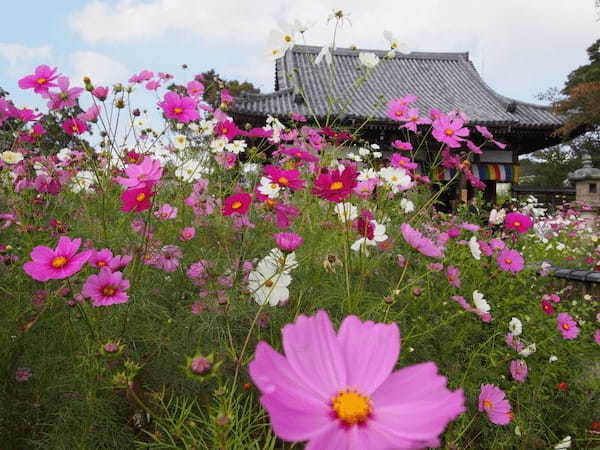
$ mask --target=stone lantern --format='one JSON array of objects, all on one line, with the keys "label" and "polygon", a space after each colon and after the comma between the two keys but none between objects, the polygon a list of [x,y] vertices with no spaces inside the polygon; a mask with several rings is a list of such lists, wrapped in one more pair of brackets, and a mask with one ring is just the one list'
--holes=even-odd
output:
[{"label": "stone lantern", "polygon": [[600,169],[592,167],[592,160],[590,155],[587,153],[582,156],[583,167],[581,168],[569,173],[568,178],[570,184],[574,185],[576,190],[576,201],[584,203],[593,207],[595,213],[600,209]]}]

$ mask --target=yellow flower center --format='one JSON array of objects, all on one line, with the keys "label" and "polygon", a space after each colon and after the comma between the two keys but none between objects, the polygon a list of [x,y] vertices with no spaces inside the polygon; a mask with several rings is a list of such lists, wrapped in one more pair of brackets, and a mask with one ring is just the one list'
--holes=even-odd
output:
[{"label": "yellow flower center", "polygon": [[518,227],[522,224],[518,221],[516,221],[512,224],[516,227]]},{"label": "yellow flower center", "polygon": [[446,135],[448,136],[452,136],[454,134],[454,130],[450,129],[446,129],[445,132]]},{"label": "yellow flower center", "polygon": [[285,185],[286,185],[290,182],[289,181],[286,177],[281,177],[278,179],[278,183]]},{"label": "yellow flower center", "polygon": [[390,178],[390,182],[391,181],[395,183],[399,181],[398,177],[396,176],[391,176]]},{"label": "yellow flower center", "polygon": [[512,263],[512,259],[509,258],[505,258],[504,262],[507,264],[511,264]]},{"label": "yellow flower center", "polygon": [[344,186],[342,182],[338,181],[336,181],[331,184],[329,189],[332,190],[336,191],[337,190],[341,190],[343,187]]},{"label": "yellow flower center", "polygon": [[51,263],[51,264],[53,268],[60,268],[64,267],[67,263],[68,261],[66,257],[62,256],[59,256],[54,258],[53,259]]},{"label": "yellow flower center", "polygon": [[290,42],[292,41],[292,37],[289,35],[285,35],[284,37],[284,41],[286,42]]},{"label": "yellow flower center", "polygon": [[347,389],[339,392],[336,396],[331,399],[331,405],[334,412],[341,421],[348,425],[353,425],[365,422],[369,417],[372,411],[371,401],[369,397],[360,394],[352,390]]},{"label": "yellow flower center", "polygon": [[146,194],[142,192],[143,193],[140,193],[135,197],[138,202],[142,202],[146,197]]},{"label": "yellow flower center", "polygon": [[242,206],[242,202],[238,201],[237,201],[233,203],[231,207],[233,209],[238,209]]},{"label": "yellow flower center", "polygon": [[107,265],[108,264],[104,261],[98,261],[97,263],[97,267],[103,267]]},{"label": "yellow flower center", "polygon": [[267,287],[271,287],[275,284],[274,283],[272,280],[268,280],[263,284]]},{"label": "yellow flower center", "polygon": [[397,110],[396,112],[395,110],[395,115],[399,117],[403,116],[403,111],[401,110]]},{"label": "yellow flower center", "polygon": [[175,107],[174,110],[175,114],[181,114],[183,111],[183,109],[179,107]]},{"label": "yellow flower center", "polygon": [[77,132],[78,130],[78,129],[77,125],[73,124],[71,128],[73,132]]},{"label": "yellow flower center", "polygon": [[565,330],[569,330],[570,328],[570,327],[568,323],[564,323],[563,322],[562,327]]},{"label": "yellow flower center", "polygon": [[491,409],[493,406],[492,402],[489,400],[487,399],[483,401],[483,405],[485,409]]},{"label": "yellow flower center", "polygon": [[38,79],[37,80],[38,85],[42,85],[46,83],[47,81],[47,79],[42,77]]},{"label": "yellow flower center", "polygon": [[117,289],[113,286],[111,285],[109,285],[102,288],[101,291],[104,296],[113,296],[116,292]]}]

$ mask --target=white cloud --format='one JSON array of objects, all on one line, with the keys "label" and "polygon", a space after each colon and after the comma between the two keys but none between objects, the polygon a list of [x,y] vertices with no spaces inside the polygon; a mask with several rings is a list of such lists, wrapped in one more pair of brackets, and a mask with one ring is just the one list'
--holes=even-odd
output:
[{"label": "white cloud", "polygon": [[386,43],[381,34],[386,28],[408,45],[409,50],[428,51],[468,51],[472,60],[489,84],[502,94],[530,101],[537,92],[553,86],[561,86],[569,72],[588,61],[584,50],[596,40],[598,27],[593,1],[539,0],[505,0],[498,2],[467,0],[424,0],[417,2],[378,0],[263,0],[253,3],[243,0],[221,0],[217,2],[202,2],[197,0],[92,0],[69,17],[69,24],[85,41],[130,43],[162,40],[160,45],[171,44],[183,52],[194,47],[219,50],[231,71],[239,72],[238,66],[248,65],[247,76],[263,82],[272,79],[273,66],[262,61],[257,65],[251,63],[262,56],[269,31],[280,21],[299,19],[317,24],[307,34],[307,43],[323,46],[331,37],[333,27],[325,25],[327,16],[342,3],[344,11],[350,12],[350,24],[338,31],[338,46],[355,44],[363,48],[383,48]]},{"label": "white cloud", "polygon": [[8,67],[7,72],[14,76],[23,75],[37,66],[41,64],[48,64],[48,60],[51,54],[51,46],[33,47],[28,47],[20,44],[10,43],[0,43],[0,59],[5,59],[8,63]]},{"label": "white cloud", "polygon": [[90,77],[92,81],[95,85],[111,84],[117,82],[126,82],[130,75],[128,68],[123,64],[103,54],[91,51],[78,51],[71,54],[69,58],[73,71],[73,82],[81,86],[84,75]]}]

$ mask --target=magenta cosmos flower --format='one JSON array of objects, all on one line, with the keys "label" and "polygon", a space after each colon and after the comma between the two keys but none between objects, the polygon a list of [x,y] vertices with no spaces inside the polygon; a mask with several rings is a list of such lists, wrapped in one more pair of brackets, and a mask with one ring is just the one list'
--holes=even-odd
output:
[{"label": "magenta cosmos flower", "polygon": [[228,216],[233,214],[237,214],[244,215],[248,212],[250,205],[252,201],[252,197],[246,193],[236,193],[224,199],[223,204],[222,212],[223,216]]},{"label": "magenta cosmos flower", "polygon": [[299,246],[303,244],[304,240],[301,236],[295,233],[291,232],[279,232],[274,235],[276,242],[279,249],[285,252],[292,252],[296,250]]},{"label": "magenta cosmos flower", "polygon": [[37,246],[32,250],[31,255],[32,261],[25,263],[23,267],[24,271],[35,280],[40,281],[46,281],[52,279],[64,279],[78,272],[84,265],[92,253],[91,249],[77,254],[81,244],[81,239],[71,239],[65,236],[61,236],[55,250],[45,246]]},{"label": "magenta cosmos flower", "polygon": [[122,177],[116,177],[115,181],[124,186],[131,188],[140,187],[147,183],[156,183],[161,179],[163,172],[160,161],[147,157],[143,157],[143,160],[138,164],[129,164],[125,169],[125,174],[128,178]]},{"label": "magenta cosmos flower", "polygon": [[129,280],[123,280],[121,272],[112,272],[108,267],[103,267],[98,275],[90,275],[82,287],[82,296],[92,298],[92,305],[96,307],[113,305],[127,302],[129,298],[124,291],[128,289],[130,284]]},{"label": "magenta cosmos flower", "polygon": [[509,212],[505,217],[504,225],[507,229],[519,232],[520,233],[525,233],[533,226],[533,222],[531,218],[527,215],[516,212]]},{"label": "magenta cosmos flower", "polygon": [[304,188],[305,181],[300,178],[300,172],[297,170],[284,170],[280,168],[270,165],[269,165],[264,168],[264,173],[269,179],[283,188],[287,187],[288,188],[295,191],[300,190]]},{"label": "magenta cosmos flower", "polygon": [[62,126],[63,130],[69,135],[71,136],[85,133],[88,129],[87,124],[79,118],[75,118],[73,119],[68,119],[62,122]]},{"label": "magenta cosmos flower", "polygon": [[182,97],[174,92],[167,92],[164,97],[164,100],[158,104],[162,109],[167,119],[174,119],[180,122],[185,123],[199,119],[199,114],[196,108],[197,106],[197,102],[194,98],[188,97]]},{"label": "magenta cosmos flower", "polygon": [[22,89],[28,89],[33,88],[34,92],[43,95],[47,95],[49,88],[57,86],[53,81],[60,76],[56,73],[58,68],[51,69],[48,65],[40,65],[35,70],[34,74],[23,77],[18,82],[19,87]]},{"label": "magenta cosmos flower", "polygon": [[432,240],[423,236],[418,230],[414,229],[408,224],[405,223],[401,225],[401,232],[403,237],[409,245],[424,255],[429,257],[438,258],[443,258],[443,250],[435,245]]},{"label": "magenta cosmos flower", "polygon": [[528,368],[526,362],[523,360],[512,360],[510,363],[509,368],[513,379],[520,383],[524,383],[525,379],[528,374]]},{"label": "magenta cosmos flower", "polygon": [[510,404],[502,390],[496,386],[491,384],[485,384],[481,386],[479,398],[479,411],[486,412],[490,421],[495,424],[500,425],[506,425],[511,421],[513,417]]},{"label": "magenta cosmos flower", "polygon": [[569,340],[576,339],[580,331],[580,330],[577,324],[570,314],[562,312],[558,314],[557,319],[557,328],[561,333],[563,338]]},{"label": "magenta cosmos flower", "polygon": [[357,185],[357,171],[351,166],[346,166],[342,172],[339,168],[328,172],[321,173],[314,182],[312,193],[328,201],[337,203],[342,201],[351,195],[352,189]]},{"label": "magenta cosmos flower", "polygon": [[151,198],[154,194],[152,191],[152,185],[147,184],[137,188],[131,188],[124,191],[121,195],[122,206],[121,210],[125,212],[133,211],[140,212],[149,209],[151,206]]},{"label": "magenta cosmos flower", "polygon": [[451,119],[450,117],[442,115],[433,122],[433,129],[432,134],[435,139],[451,148],[457,148],[461,147],[461,141],[465,140],[464,138],[469,135],[469,129],[463,126],[465,122],[461,119]]},{"label": "magenta cosmos flower", "polygon": [[524,266],[524,260],[522,256],[518,251],[510,249],[503,249],[499,254],[497,258],[497,262],[502,270],[512,272],[513,274],[518,272],[522,270]]},{"label": "magenta cosmos flower", "polygon": [[275,434],[284,440],[294,442],[309,441],[305,449],[327,449],[418,448],[440,445],[439,437],[448,423],[465,411],[463,390],[452,391],[446,389],[447,379],[438,374],[436,364],[429,362],[415,365],[393,372],[400,349],[400,337],[397,325],[362,322],[355,316],[346,317],[336,334],[326,312],[320,310],[314,317],[299,316],[294,324],[285,325],[282,332],[285,357],[264,342],[259,342],[254,359],[249,366],[250,376],[261,392],[261,403],[268,412]]}]

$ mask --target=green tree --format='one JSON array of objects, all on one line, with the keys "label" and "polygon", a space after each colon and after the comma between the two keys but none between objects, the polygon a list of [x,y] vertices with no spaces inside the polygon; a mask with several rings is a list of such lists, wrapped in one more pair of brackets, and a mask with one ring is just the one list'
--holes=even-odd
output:
[{"label": "green tree", "polygon": [[232,96],[236,97],[245,93],[258,94],[260,93],[260,89],[255,86],[250,82],[246,81],[241,82],[237,80],[226,80],[220,77],[218,73],[213,69],[202,73],[204,80],[205,90],[204,99],[214,107],[219,106],[220,98],[219,94],[222,89],[227,89]]}]

